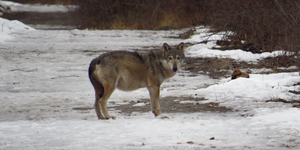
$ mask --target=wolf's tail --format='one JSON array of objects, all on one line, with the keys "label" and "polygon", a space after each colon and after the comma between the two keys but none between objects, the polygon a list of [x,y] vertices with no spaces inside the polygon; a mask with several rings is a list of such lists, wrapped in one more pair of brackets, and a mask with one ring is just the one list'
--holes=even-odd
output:
[{"label": "wolf's tail", "polygon": [[99,58],[96,58],[92,60],[89,67],[88,72],[89,78],[91,82],[95,89],[96,93],[99,97],[100,98],[101,98],[104,92],[104,88],[103,86],[98,79],[98,77],[94,77],[95,74],[92,73],[95,71],[96,67],[96,65],[100,63],[100,62]]},{"label": "wolf's tail", "polygon": [[97,58],[96,58],[92,60],[89,66],[88,72],[89,74],[88,73],[89,77],[90,79],[92,75],[95,70],[96,63],[97,65],[99,63],[99,59]]}]

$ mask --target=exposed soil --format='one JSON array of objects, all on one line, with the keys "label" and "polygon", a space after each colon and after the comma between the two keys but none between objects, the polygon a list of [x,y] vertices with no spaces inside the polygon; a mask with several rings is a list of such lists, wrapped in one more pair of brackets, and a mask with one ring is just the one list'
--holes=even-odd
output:
[{"label": "exposed soil", "polygon": [[[161,109],[163,113],[185,113],[206,112],[218,112],[222,113],[234,111],[232,109],[221,106],[220,107],[218,103],[202,103],[200,102],[206,99],[202,98],[198,98],[196,99],[192,97],[162,97],[164,98],[160,98],[161,103]],[[114,102],[108,102],[114,105],[112,106],[108,106],[109,109],[112,109],[117,111],[120,113],[130,116],[133,112],[142,113],[151,111],[150,99],[141,99],[137,101],[131,101],[126,104],[118,105],[118,103]],[[93,107],[75,107],[71,109],[79,111],[82,113],[87,113],[91,110],[95,108]],[[138,106],[135,105],[138,104],[142,104]]]},{"label": "exposed soil", "polygon": [[231,74],[230,70],[232,70],[233,65],[234,61],[232,59],[208,58],[186,58],[186,66],[184,66],[184,70],[190,71],[196,75],[199,74],[203,74],[208,75],[212,78],[215,79],[226,76]]},{"label": "exposed soil", "polygon": [[[268,100],[265,102],[277,102],[288,103],[292,104],[293,107],[300,108],[300,100],[296,100],[288,101],[284,99],[279,98],[275,99]],[[298,91],[288,91],[295,94],[299,94],[300,92]],[[294,93],[295,92],[297,93]]]},{"label": "exposed soil", "polygon": [[[262,60],[255,63],[249,63],[242,61],[236,61],[232,59],[228,58],[215,58],[211,57],[203,58],[195,58],[187,57],[186,60],[186,64],[187,65],[183,66],[183,70],[186,70],[192,72],[195,76],[198,74],[203,74],[208,75],[212,78],[214,79],[218,79],[222,77],[227,77],[231,76],[232,73],[235,68],[244,69],[255,69],[268,68],[271,70],[269,71],[265,71],[259,72],[257,73],[264,74],[274,73],[287,72],[293,72],[300,71],[300,59],[293,56],[280,56],[276,57],[270,57]],[[298,68],[291,69],[287,68],[292,66],[296,66]],[[283,67],[287,69],[282,69],[279,67]]]},{"label": "exposed soil", "polygon": [[[203,104],[200,102],[206,99],[202,98],[196,99],[192,97],[163,97],[165,98],[161,98],[161,108],[162,112],[167,113],[186,113],[205,112],[209,111],[216,112],[224,112],[233,111],[229,108],[228,108],[221,106],[220,107],[218,103],[207,103]],[[142,100],[134,101],[130,101],[129,104],[117,106],[115,106],[109,107],[120,111],[120,113],[125,113],[126,115],[130,115],[134,112],[147,112],[151,111],[150,100],[148,99],[140,99]],[[137,104],[144,104],[141,106],[133,106]],[[114,101],[113,104],[115,104]]]}]

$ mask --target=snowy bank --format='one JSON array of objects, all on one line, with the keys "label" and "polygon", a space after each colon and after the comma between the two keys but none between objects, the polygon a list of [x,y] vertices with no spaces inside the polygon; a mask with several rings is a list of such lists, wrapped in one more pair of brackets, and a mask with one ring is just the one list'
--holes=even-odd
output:
[{"label": "snowy bank", "polygon": [[22,31],[24,31],[35,30],[35,29],[27,25],[26,25],[19,21],[15,20],[11,21],[6,19],[0,18],[0,42],[2,42],[13,39],[15,37],[11,34],[14,33],[16,33]]},{"label": "snowy bank", "polygon": [[220,50],[212,49],[212,47],[217,47],[216,42],[217,40],[221,40],[224,36],[224,32],[213,34],[209,32],[209,28],[199,27],[195,29],[197,30],[193,36],[185,41],[185,42],[190,43],[198,43],[204,41],[208,41],[205,45],[205,43],[196,44],[187,48],[187,52],[186,55],[192,57],[210,57],[227,58],[231,58],[240,61],[245,61],[250,62],[250,61],[254,62],[268,57],[273,57],[282,55],[286,53],[285,51],[280,50],[272,52],[265,52],[261,54],[255,54],[238,49],[236,50],[228,50],[224,51]]},{"label": "snowy bank", "polygon": [[10,7],[10,12],[42,12],[40,13],[47,12],[67,12],[76,8],[78,6],[72,5],[66,5],[68,6],[60,5],[45,5],[37,4],[33,5],[29,4],[22,4],[14,2],[8,1],[0,1],[0,4],[4,4],[2,5]]}]

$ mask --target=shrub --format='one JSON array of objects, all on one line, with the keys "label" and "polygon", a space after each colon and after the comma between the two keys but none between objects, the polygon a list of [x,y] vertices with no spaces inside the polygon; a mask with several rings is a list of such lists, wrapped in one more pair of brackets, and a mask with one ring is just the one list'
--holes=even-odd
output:
[{"label": "shrub", "polygon": [[200,24],[204,22],[204,15],[198,13],[200,9],[199,7],[193,5],[193,2],[199,4],[199,2],[192,0],[172,0],[168,1],[154,0],[109,0],[111,1],[103,0],[88,0],[84,1],[78,0],[77,2],[80,7],[78,8],[76,16],[79,16],[78,23],[78,27],[81,28],[113,29],[166,29],[183,28],[195,26]]},{"label": "shrub", "polygon": [[209,2],[214,4],[210,10],[212,15],[209,18],[209,23],[211,24],[215,31],[232,31],[234,35],[229,35],[226,37],[232,41],[239,41],[243,40],[247,42],[248,46],[248,50],[253,51],[261,50],[261,52],[277,50],[283,50],[281,49],[297,52],[300,47],[300,34],[299,30],[300,20],[300,1],[296,0],[284,1],[286,0],[261,0],[257,1],[241,0],[229,0],[223,1],[218,3],[218,0],[213,0]]}]

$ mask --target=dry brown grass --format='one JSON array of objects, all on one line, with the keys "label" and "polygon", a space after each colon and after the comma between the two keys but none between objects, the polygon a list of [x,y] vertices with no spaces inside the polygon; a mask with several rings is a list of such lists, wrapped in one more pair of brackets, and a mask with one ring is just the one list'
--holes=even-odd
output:
[{"label": "dry brown grass", "polygon": [[196,2],[197,1],[179,0],[164,1],[156,0],[143,1],[137,0],[125,0],[123,1],[119,0],[113,1],[99,0],[95,1],[93,0],[89,0],[83,1],[77,0],[76,2],[80,7],[77,11],[78,23],[78,27],[81,28],[114,29],[176,29],[190,27],[203,23],[205,18],[204,14],[200,13],[201,8],[195,6],[192,2]]}]

